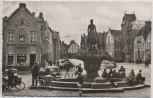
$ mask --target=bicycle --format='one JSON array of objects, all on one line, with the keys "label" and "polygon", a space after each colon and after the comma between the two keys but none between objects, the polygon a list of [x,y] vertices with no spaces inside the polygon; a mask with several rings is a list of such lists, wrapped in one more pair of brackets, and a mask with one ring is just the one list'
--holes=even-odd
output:
[{"label": "bicycle", "polygon": [[3,83],[3,87],[2,91],[7,91],[13,88],[16,88],[18,90],[23,90],[25,87],[25,83],[23,82],[21,77],[13,77],[10,85],[9,86],[9,82],[8,77],[3,77],[2,79]]}]

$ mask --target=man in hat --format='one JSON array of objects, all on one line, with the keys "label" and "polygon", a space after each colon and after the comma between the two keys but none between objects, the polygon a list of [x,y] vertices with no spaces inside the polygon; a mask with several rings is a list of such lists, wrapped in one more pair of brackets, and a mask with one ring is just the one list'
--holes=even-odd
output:
[{"label": "man in hat", "polygon": [[34,80],[35,82],[35,86],[37,86],[37,81],[39,68],[37,63],[36,62],[32,68],[31,73],[32,71],[32,85],[30,86],[34,86]]}]

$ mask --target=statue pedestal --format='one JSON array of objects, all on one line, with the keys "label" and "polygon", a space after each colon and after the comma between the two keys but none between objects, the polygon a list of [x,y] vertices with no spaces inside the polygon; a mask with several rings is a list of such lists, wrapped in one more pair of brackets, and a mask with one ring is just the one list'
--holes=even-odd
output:
[{"label": "statue pedestal", "polygon": [[83,62],[84,60],[84,67],[87,73],[86,77],[85,78],[85,82],[92,82],[95,80],[93,79],[99,76],[98,74],[98,70],[99,71],[102,59],[100,55],[101,54],[89,52],[84,56]]}]

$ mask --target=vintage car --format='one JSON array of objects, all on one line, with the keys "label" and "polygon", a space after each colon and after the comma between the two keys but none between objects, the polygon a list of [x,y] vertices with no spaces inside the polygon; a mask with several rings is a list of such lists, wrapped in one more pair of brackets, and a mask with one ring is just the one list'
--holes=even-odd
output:
[{"label": "vintage car", "polygon": [[106,68],[115,68],[117,66],[115,62],[113,61],[103,60],[101,63],[101,67]]},{"label": "vintage car", "polygon": [[59,66],[62,70],[63,69],[67,68],[67,66],[71,66],[70,67],[74,66],[70,61],[69,59],[63,59],[59,60]]},{"label": "vintage car", "polygon": [[[39,73],[40,76],[45,76],[46,74],[48,74],[48,72],[49,72],[49,74],[50,74],[56,78],[61,78],[61,73],[60,73],[60,70],[58,66],[49,66],[45,68],[40,68]],[[49,70],[49,71],[48,71]]]}]

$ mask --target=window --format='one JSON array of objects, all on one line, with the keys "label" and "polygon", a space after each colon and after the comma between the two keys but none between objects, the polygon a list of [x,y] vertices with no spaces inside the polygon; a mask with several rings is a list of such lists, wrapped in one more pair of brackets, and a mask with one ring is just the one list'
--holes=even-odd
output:
[{"label": "window", "polygon": [[35,43],[36,41],[36,32],[31,32],[31,38],[30,42]]},{"label": "window", "polygon": [[17,54],[17,62],[18,66],[26,66],[26,62],[27,56],[26,54]]},{"label": "window", "polygon": [[14,32],[13,31],[9,31],[8,34],[8,42],[13,42],[14,40]]},{"label": "window", "polygon": [[25,35],[19,35],[19,42],[25,42]]},{"label": "window", "polygon": [[108,36],[108,43],[110,43],[110,36]]}]

